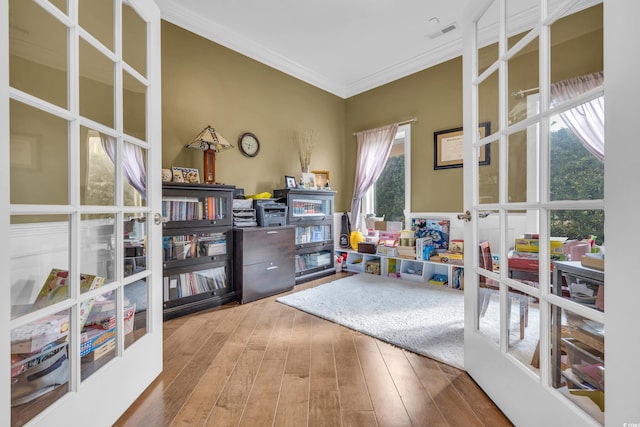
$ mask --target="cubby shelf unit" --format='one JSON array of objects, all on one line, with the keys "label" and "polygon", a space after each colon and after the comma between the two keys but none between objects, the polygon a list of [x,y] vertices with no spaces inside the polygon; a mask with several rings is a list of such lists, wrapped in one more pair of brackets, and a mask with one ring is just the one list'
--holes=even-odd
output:
[{"label": "cubby shelf unit", "polygon": [[[340,256],[346,255],[346,259],[342,264],[342,269],[347,272],[377,274],[384,276],[388,276],[416,282],[427,283],[435,274],[442,275],[446,275],[448,279],[447,286],[457,288],[459,285],[452,286],[455,269],[463,269],[463,267],[458,265],[422,260],[408,259],[383,255],[362,253],[351,250],[339,249],[335,253]],[[378,264],[379,268],[372,267],[372,265]]]}]

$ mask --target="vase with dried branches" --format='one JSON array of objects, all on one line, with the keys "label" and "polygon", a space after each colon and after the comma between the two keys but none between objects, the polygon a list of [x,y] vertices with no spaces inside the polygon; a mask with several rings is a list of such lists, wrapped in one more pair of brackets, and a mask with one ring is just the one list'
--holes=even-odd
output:
[{"label": "vase with dried branches", "polygon": [[298,131],[293,131],[293,141],[297,148],[300,162],[301,170],[304,174],[310,172],[310,161],[314,146],[316,135],[317,137],[317,130],[309,129]]}]

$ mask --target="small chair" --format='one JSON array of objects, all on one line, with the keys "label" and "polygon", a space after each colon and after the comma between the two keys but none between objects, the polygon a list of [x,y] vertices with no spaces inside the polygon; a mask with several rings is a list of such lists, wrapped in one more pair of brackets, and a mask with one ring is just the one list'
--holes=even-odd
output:
[{"label": "small chair", "polygon": [[[499,282],[480,275],[478,302],[480,317],[483,317],[486,313],[490,300],[492,294],[499,293]],[[520,339],[524,339],[524,329],[528,324],[528,313],[529,299],[528,295],[516,290],[511,290],[509,294],[508,310],[507,315],[510,320],[513,299],[519,300],[520,334]],[[489,271],[493,271],[493,262],[489,242],[480,242],[479,247],[479,266]]]}]

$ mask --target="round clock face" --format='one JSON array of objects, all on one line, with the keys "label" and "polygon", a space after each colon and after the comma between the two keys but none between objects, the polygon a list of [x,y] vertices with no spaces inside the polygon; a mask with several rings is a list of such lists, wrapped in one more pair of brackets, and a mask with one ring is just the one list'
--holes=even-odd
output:
[{"label": "round clock face", "polygon": [[245,133],[240,137],[239,144],[239,148],[242,153],[243,154],[248,157],[255,157],[258,153],[260,148],[260,144],[258,138],[254,134],[250,133]]}]

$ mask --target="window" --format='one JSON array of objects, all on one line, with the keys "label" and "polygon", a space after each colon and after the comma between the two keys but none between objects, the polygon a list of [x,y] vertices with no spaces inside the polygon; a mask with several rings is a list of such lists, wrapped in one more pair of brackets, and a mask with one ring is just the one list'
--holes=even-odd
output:
[{"label": "window", "polygon": [[[604,199],[604,163],[600,161],[581,144],[575,134],[564,124],[559,116],[552,116],[551,121],[550,146],[550,200],[591,200]],[[562,236],[579,240],[585,239],[590,235],[595,236],[596,244],[601,245],[604,241],[604,210],[551,210],[550,215],[550,235],[555,236]]]},{"label": "window", "polygon": [[[87,205],[92,205],[109,206],[114,204],[115,190],[115,183],[114,179],[115,173],[114,166],[103,146],[99,133],[93,130],[88,130],[87,137],[87,146],[85,162],[86,160],[85,187],[83,194],[84,199],[83,203]],[[125,206],[144,206],[142,198],[138,191],[125,179],[123,196]]]},{"label": "window", "polygon": [[410,163],[406,161],[410,156],[410,135],[411,125],[407,124],[399,127],[395,137],[393,146],[388,160],[383,171],[373,187],[367,193],[363,199],[362,208],[362,214],[374,214],[389,221],[404,221],[405,211],[410,213],[410,188],[408,182]]}]

